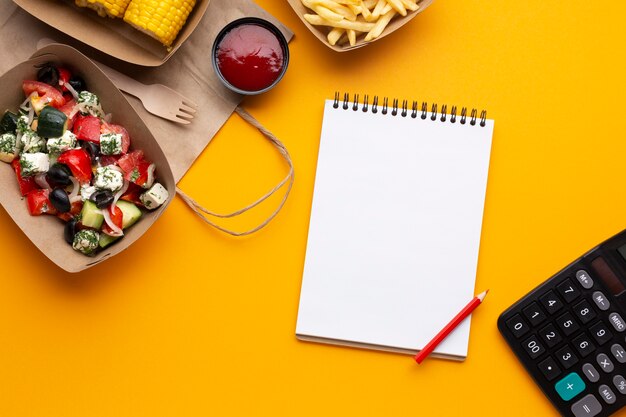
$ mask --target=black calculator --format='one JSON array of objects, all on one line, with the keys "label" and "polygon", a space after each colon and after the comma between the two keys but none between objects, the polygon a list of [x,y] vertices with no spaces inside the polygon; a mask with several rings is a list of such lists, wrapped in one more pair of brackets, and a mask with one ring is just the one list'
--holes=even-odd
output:
[{"label": "black calculator", "polygon": [[498,322],[499,330],[528,372],[561,414],[570,417],[582,417],[609,416],[622,408],[626,402],[626,230],[597,246],[537,287],[500,315]]}]

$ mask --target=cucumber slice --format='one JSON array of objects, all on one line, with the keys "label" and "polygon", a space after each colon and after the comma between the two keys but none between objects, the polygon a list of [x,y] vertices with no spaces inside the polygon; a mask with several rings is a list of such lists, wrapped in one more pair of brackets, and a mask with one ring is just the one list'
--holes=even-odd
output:
[{"label": "cucumber slice", "polygon": [[68,120],[66,115],[56,108],[49,106],[45,106],[41,111],[38,118],[37,130],[37,134],[42,137],[49,138],[57,138],[63,136],[63,135],[67,128]]},{"label": "cucumber slice", "polygon": [[99,230],[103,224],[104,218],[100,211],[92,201],[87,200],[84,203],[81,213],[81,222],[84,226]]},{"label": "cucumber slice", "polygon": [[[126,229],[136,223],[142,215],[141,210],[133,203],[121,200],[116,203],[116,205],[122,212],[123,217],[122,220],[122,229]],[[99,242],[99,246],[102,248],[106,247],[120,239],[121,237],[110,236],[104,233],[101,233]]]},{"label": "cucumber slice", "polygon": [[122,200],[119,200],[116,204],[118,208],[122,210],[123,216],[122,225],[122,229],[126,229],[136,223],[142,215],[141,210],[134,204],[130,202]]},{"label": "cucumber slice", "polygon": [[115,242],[121,238],[122,237],[116,237],[108,235],[105,233],[101,233],[100,236],[99,240],[99,244],[100,248],[104,248]]}]

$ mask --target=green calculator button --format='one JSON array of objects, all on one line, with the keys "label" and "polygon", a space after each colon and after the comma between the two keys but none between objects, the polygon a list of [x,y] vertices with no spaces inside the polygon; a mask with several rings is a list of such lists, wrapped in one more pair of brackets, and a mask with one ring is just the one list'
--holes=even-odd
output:
[{"label": "green calculator button", "polygon": [[580,393],[584,391],[586,387],[585,383],[582,379],[576,372],[572,372],[560,380],[555,384],[555,388],[557,392],[565,402],[570,400]]}]

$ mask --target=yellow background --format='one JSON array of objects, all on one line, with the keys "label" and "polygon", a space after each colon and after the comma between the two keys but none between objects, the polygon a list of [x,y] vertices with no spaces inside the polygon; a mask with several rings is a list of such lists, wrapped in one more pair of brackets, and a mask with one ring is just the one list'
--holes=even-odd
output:
[{"label": "yellow background", "polygon": [[[623,107],[626,90],[624,56],[626,7],[623,2],[439,0],[400,31],[365,48],[343,54],[332,52],[311,35],[284,1],[258,0],[259,4],[295,31],[290,67],[284,80],[272,92],[244,100],[245,107],[285,143],[293,156],[297,180],[283,212],[260,234],[240,239],[227,237],[203,224],[178,198],[142,240],[112,260],[74,276],[63,272],[42,256],[1,208],[0,341],[0,416],[7,416],[331,416],[456,416],[463,415],[552,416],[557,414],[512,355],[495,328],[498,315],[520,297],[588,249],[626,227],[626,143]],[[485,303],[473,316],[468,359],[462,363],[430,359],[419,367],[407,356],[297,342],[294,335],[323,104],[337,90],[489,109],[488,116],[496,120],[476,288],[492,290]],[[238,208],[262,194],[283,176],[287,169],[271,146],[236,116],[232,117],[184,178],[180,187],[211,209],[225,211]],[[274,208],[276,198],[252,215],[227,226],[252,227]]]}]

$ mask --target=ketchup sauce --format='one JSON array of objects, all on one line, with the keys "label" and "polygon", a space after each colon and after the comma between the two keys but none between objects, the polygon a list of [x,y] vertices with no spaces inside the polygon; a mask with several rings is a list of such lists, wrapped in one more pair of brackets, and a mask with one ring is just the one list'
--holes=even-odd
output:
[{"label": "ketchup sauce", "polygon": [[278,38],[272,31],[254,23],[238,25],[226,33],[217,46],[215,57],[219,71],[224,78],[233,86],[239,89],[247,91],[260,91],[270,86],[281,76],[285,62],[283,48]]}]

